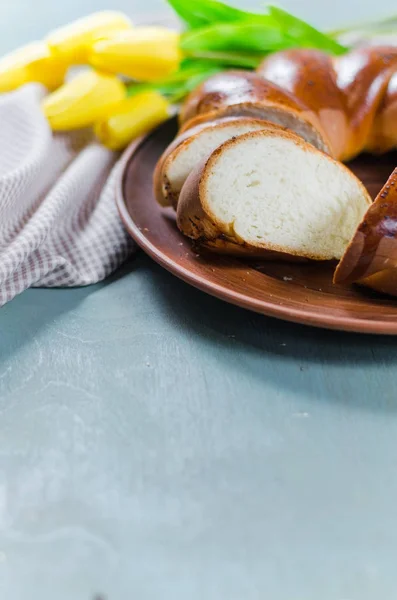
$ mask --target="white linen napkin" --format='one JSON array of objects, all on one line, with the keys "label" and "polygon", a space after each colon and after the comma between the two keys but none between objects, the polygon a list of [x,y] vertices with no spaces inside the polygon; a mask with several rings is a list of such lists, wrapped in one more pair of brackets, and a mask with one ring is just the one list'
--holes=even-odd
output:
[{"label": "white linen napkin", "polygon": [[53,134],[40,108],[40,103],[46,92],[41,85],[29,84],[12,93],[0,96],[0,307],[28,287],[68,287],[92,284],[104,279],[134,251],[134,244],[122,225],[115,203],[115,179],[121,164],[118,154],[110,151],[95,142],[88,131],[60,134]]}]

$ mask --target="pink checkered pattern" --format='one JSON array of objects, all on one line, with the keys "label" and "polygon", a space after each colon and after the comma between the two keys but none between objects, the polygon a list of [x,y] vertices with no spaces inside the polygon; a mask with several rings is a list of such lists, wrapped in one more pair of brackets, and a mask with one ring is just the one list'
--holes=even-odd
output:
[{"label": "pink checkered pattern", "polygon": [[13,93],[0,96],[0,307],[28,287],[68,287],[92,284],[104,279],[134,251],[134,245],[122,225],[115,204],[115,181],[120,164],[117,155],[94,142],[89,131],[53,135],[40,109],[40,103],[46,91],[39,85],[28,85]]}]

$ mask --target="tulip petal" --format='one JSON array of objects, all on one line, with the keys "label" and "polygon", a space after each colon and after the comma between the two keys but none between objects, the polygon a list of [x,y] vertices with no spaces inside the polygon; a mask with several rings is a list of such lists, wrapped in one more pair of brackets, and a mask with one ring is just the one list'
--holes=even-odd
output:
[{"label": "tulip petal", "polygon": [[126,96],[126,90],[124,85],[117,77],[93,71],[84,71],[69,82],[64,85],[55,92],[44,99],[42,108],[53,130],[67,130],[87,127],[99,120],[107,117],[111,112]]},{"label": "tulip petal", "polygon": [[130,29],[132,24],[128,17],[121,12],[113,11],[101,11],[75,21],[52,32],[47,38],[47,42],[52,52],[72,64],[80,64],[86,62],[87,55],[93,43],[100,39],[109,37],[119,31]]},{"label": "tulip petal", "polygon": [[96,124],[94,129],[98,138],[104,145],[113,150],[119,150],[127,146],[130,141],[148,132],[165,120],[170,116],[170,104],[160,95],[155,91],[141,93],[126,99],[116,108],[114,113],[107,119]]},{"label": "tulip petal", "polygon": [[157,27],[137,27],[128,31],[122,32],[108,39],[101,40],[94,44],[88,58],[89,63],[96,68],[113,73],[121,74],[140,81],[152,81],[164,77],[178,69],[182,56],[179,46],[180,35],[176,32],[165,28]]},{"label": "tulip petal", "polygon": [[67,68],[67,64],[61,59],[53,55],[47,45],[43,42],[34,42],[30,44],[18,49],[3,57],[0,61],[0,92],[6,92],[11,91],[26,83],[35,82],[41,83],[51,90],[56,89],[63,82]]}]

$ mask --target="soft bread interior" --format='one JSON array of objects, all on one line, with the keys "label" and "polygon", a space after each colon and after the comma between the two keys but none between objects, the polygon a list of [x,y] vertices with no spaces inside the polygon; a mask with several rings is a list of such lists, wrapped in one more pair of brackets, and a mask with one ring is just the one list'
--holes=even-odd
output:
[{"label": "soft bread interior", "polygon": [[177,204],[178,197],[184,183],[189,174],[197,164],[207,157],[219,146],[229,139],[251,131],[278,127],[264,121],[252,119],[245,117],[236,118],[218,122],[201,125],[201,129],[195,131],[172,151],[165,161],[162,169],[163,185],[163,193],[167,203],[175,205]]},{"label": "soft bread interior", "polygon": [[208,216],[221,233],[248,247],[257,247],[314,259],[327,260],[340,258],[368,207],[371,200],[363,185],[347,168],[290,133],[263,131],[250,133],[225,143],[215,151],[207,162],[200,176],[198,192],[203,213]]}]

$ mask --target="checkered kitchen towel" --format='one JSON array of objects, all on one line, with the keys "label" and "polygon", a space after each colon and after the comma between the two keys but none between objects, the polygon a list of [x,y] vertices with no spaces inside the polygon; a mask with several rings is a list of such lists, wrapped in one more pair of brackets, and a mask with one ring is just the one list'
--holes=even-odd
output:
[{"label": "checkered kitchen towel", "polygon": [[40,102],[46,92],[43,87],[32,83],[12,93],[0,96],[0,307],[28,287],[67,287],[91,284],[102,280],[121,264],[134,250],[134,245],[122,225],[115,204],[115,179],[119,168],[118,155],[95,143],[87,132],[76,132],[72,134],[53,134],[40,110]]}]

